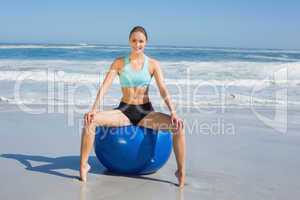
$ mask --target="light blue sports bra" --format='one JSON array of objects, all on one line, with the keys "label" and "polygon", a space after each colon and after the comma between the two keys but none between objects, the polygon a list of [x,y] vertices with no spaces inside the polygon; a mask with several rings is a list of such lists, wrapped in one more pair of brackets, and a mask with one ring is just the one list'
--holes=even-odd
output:
[{"label": "light blue sports bra", "polygon": [[151,81],[152,77],[149,72],[148,66],[149,61],[147,60],[149,59],[145,54],[144,57],[144,63],[141,69],[139,70],[135,70],[132,66],[130,62],[129,56],[125,56],[124,59],[124,66],[122,70],[119,75],[119,76],[121,87],[144,87],[149,85]]}]

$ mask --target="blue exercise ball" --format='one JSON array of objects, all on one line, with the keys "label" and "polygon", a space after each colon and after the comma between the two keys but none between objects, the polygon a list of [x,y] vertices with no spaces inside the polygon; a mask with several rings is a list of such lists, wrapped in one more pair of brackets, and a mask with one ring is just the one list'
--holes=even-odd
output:
[{"label": "blue exercise ball", "polygon": [[96,133],[94,147],[96,155],[99,160],[108,170],[116,173],[129,174],[150,174],[155,172],[165,164],[169,158],[172,150],[172,135],[170,131],[157,130],[133,125],[126,125],[128,126],[114,127],[110,127],[98,126],[96,129]]}]

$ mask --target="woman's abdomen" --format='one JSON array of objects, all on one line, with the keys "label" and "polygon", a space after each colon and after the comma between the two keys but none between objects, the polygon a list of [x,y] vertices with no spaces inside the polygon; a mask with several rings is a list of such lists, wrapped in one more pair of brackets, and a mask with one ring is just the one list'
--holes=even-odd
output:
[{"label": "woman's abdomen", "polygon": [[148,88],[127,88],[123,87],[122,90],[123,97],[122,97],[121,101],[122,101],[128,104],[136,104],[134,105],[142,104],[146,103],[150,101],[148,94]]}]

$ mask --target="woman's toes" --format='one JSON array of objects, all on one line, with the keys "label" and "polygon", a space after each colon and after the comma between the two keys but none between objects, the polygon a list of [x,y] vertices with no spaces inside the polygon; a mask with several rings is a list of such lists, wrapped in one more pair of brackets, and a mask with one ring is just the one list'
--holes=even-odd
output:
[{"label": "woman's toes", "polygon": [[185,176],[183,172],[178,170],[175,172],[175,176],[177,177],[178,181],[178,185],[179,187],[183,187],[185,183]]},{"label": "woman's toes", "polygon": [[82,182],[86,182],[87,180],[87,175],[90,169],[91,168],[89,164],[84,165],[86,166],[81,166],[80,169],[80,179]]}]

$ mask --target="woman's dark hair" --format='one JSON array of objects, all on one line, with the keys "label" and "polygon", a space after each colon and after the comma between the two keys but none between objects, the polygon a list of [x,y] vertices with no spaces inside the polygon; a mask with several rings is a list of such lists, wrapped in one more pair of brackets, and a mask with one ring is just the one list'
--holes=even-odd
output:
[{"label": "woman's dark hair", "polygon": [[129,40],[131,36],[134,32],[140,32],[144,34],[146,38],[147,42],[148,40],[148,36],[146,30],[141,26],[135,26],[130,32],[129,36]]}]

